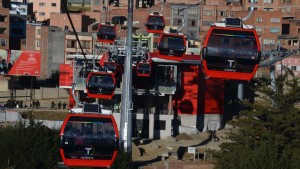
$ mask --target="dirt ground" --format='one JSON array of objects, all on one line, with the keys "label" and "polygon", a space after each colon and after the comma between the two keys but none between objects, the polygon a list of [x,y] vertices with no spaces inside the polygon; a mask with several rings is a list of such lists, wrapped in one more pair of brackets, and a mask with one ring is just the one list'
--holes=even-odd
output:
[{"label": "dirt ground", "polygon": [[[212,155],[210,154],[208,150],[220,150],[219,145],[224,142],[231,142],[227,137],[227,133],[231,130],[232,126],[226,125],[224,129],[216,131],[217,139],[214,139],[211,131],[197,133],[193,134],[188,134],[182,133],[175,137],[168,137],[167,139],[161,140],[134,139],[132,146],[132,154],[133,162],[137,164],[137,166],[160,166],[165,165],[166,162],[171,163],[169,162],[179,161],[184,163],[188,163],[195,162],[193,163],[205,162],[209,162],[213,163],[214,160]],[[195,147],[195,154],[188,153],[188,147]]]}]

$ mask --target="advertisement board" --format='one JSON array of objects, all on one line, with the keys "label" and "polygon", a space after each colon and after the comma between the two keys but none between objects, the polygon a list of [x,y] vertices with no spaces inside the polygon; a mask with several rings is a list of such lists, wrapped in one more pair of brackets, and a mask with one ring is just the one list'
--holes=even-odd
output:
[{"label": "advertisement board", "polygon": [[40,76],[40,69],[41,65],[40,64],[41,56],[39,51],[23,51],[13,50],[9,53],[8,58],[8,62],[12,64],[12,66],[8,73],[8,75],[27,76]]}]

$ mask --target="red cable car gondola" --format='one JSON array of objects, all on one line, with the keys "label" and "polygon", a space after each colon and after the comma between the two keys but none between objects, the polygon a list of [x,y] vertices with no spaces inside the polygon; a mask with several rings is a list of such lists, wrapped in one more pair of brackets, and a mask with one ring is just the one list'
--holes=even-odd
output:
[{"label": "red cable car gondola", "polygon": [[159,34],[164,32],[163,31],[165,27],[165,23],[164,16],[160,15],[158,12],[154,12],[154,13],[149,15],[147,19],[147,22],[145,23],[146,29],[148,33],[155,33]]},{"label": "red cable car gondola", "polygon": [[158,50],[158,54],[160,59],[164,59],[177,61],[181,61],[186,51],[186,39],[184,35],[183,34],[171,33],[163,33],[160,38],[159,43],[157,48]]},{"label": "red cable car gondola", "polygon": [[144,62],[139,62],[136,67],[137,71],[137,75],[140,77],[149,77],[151,73],[151,66],[150,62],[146,61]]},{"label": "red cable car gondola", "polygon": [[117,151],[119,142],[118,133],[118,129],[115,121],[113,115],[91,114],[68,114],[63,123],[60,132],[61,141],[60,142],[60,153],[63,161],[66,166],[74,166],[97,167],[110,167],[113,163],[117,155]]},{"label": "red cable car gondola", "polygon": [[115,26],[110,24],[111,23],[107,23],[103,24],[99,24],[98,30],[97,34],[98,42],[113,43],[115,41],[116,35],[116,28]]},{"label": "red cable car gondola", "polygon": [[205,75],[208,78],[220,78],[234,80],[251,80],[255,74],[258,67],[261,55],[261,51],[259,39],[255,29],[246,29],[239,27],[222,27],[212,26],[205,37],[204,42],[202,48],[202,63]]},{"label": "red cable car gondola", "polygon": [[87,95],[91,98],[92,98],[111,99],[114,95],[115,87],[115,79],[113,74],[112,73],[100,72],[90,72],[88,76],[86,81],[86,85]]}]

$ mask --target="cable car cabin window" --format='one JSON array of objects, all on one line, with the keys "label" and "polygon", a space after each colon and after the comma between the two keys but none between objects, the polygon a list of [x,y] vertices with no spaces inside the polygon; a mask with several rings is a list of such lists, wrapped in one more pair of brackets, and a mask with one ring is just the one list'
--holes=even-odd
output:
[{"label": "cable car cabin window", "polygon": [[162,17],[154,16],[149,16],[147,23],[147,25],[146,23],[148,29],[151,30],[163,30],[165,26],[164,19]]},{"label": "cable car cabin window", "polygon": [[252,72],[257,62],[259,56],[258,55],[257,45],[254,33],[249,31],[244,31],[220,30],[216,29],[212,31],[207,44],[207,53],[206,57],[207,65],[208,69],[213,70],[221,70],[234,69],[239,72],[245,72],[249,73]]},{"label": "cable car cabin window", "polygon": [[114,27],[110,26],[106,26],[102,25],[99,29],[97,35],[100,39],[112,39],[116,38],[116,35]]},{"label": "cable car cabin window", "polygon": [[91,76],[88,82],[88,86],[87,86],[89,94],[106,94],[111,95],[111,94],[114,90],[114,81],[112,76],[110,75],[105,75],[101,74],[99,75],[95,74]]},{"label": "cable car cabin window", "polygon": [[94,160],[111,160],[113,156],[115,149],[115,142],[116,134],[114,128],[113,121],[109,118],[103,118],[83,117],[71,116],[68,121],[64,130],[64,134],[62,147],[64,150],[64,154],[67,159],[89,159]]},{"label": "cable car cabin window", "polygon": [[158,48],[160,54],[167,55],[177,56],[182,57],[182,56],[185,52],[185,45],[184,38],[179,36],[164,36],[160,41]]},{"label": "cable car cabin window", "polygon": [[148,63],[139,63],[137,66],[137,72],[138,76],[149,76],[151,72],[151,65]]}]

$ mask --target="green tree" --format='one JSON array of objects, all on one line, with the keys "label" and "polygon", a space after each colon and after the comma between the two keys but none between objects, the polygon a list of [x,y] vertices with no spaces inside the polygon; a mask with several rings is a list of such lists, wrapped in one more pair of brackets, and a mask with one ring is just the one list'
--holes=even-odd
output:
[{"label": "green tree", "polygon": [[0,128],[0,168],[31,169],[48,169],[46,168],[53,169],[56,165],[59,160],[60,162],[59,150],[58,152],[59,135],[58,131],[49,129],[40,123],[37,123],[32,120],[28,124],[25,122],[20,122],[17,126],[4,127]]},{"label": "green tree", "polygon": [[296,108],[296,104],[300,102],[300,90],[299,81],[290,70],[287,70],[285,74],[277,77],[274,89],[268,85],[261,86],[257,86],[256,91],[260,96],[261,99],[253,104],[245,103],[248,108],[247,110],[241,112],[238,118],[229,122],[234,126],[235,130],[230,133],[229,138],[233,141],[230,143],[221,144],[221,151],[215,154],[217,159],[216,169],[272,169],[296,169],[300,168],[300,146],[299,142],[300,136],[300,111]]}]

